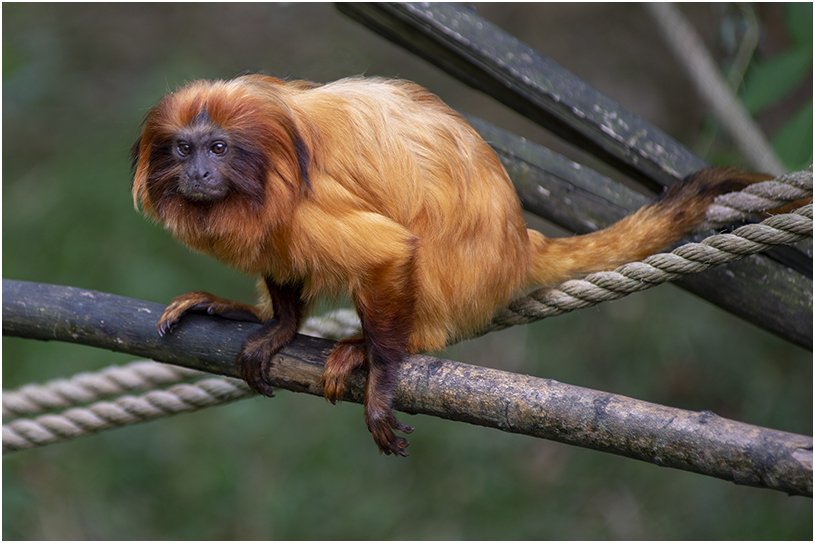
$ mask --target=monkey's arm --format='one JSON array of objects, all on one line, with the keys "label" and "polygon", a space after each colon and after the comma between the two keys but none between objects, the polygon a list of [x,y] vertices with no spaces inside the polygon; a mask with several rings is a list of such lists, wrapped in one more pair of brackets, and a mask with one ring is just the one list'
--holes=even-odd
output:
[{"label": "monkey's arm", "polygon": [[264,279],[264,286],[268,293],[274,312],[274,319],[266,320],[263,327],[251,336],[243,345],[237,361],[242,377],[255,391],[267,396],[273,396],[272,388],[264,378],[272,357],[293,340],[302,322],[305,312],[305,305],[302,300],[303,288],[302,282],[280,284],[267,275]]},{"label": "monkey's arm", "polygon": [[[262,395],[273,396],[272,389],[263,378],[265,367],[277,352],[293,340],[304,316],[304,305],[301,298],[303,288],[301,283],[287,284],[279,284],[269,277],[264,277],[262,285],[268,293],[275,319],[266,320],[263,327],[245,342],[238,359],[238,365],[242,376],[253,389]],[[264,322],[262,308],[224,299],[205,292],[195,291],[175,298],[162,315],[157,326],[158,333],[162,336],[172,331],[184,315],[189,312],[202,312],[235,320],[255,322]]]}]

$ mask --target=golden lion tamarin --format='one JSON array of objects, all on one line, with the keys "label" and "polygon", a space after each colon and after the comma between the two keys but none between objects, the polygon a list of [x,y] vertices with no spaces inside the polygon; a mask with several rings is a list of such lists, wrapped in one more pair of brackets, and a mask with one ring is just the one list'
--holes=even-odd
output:
[{"label": "golden lion tamarin", "polygon": [[716,195],[768,177],[713,168],[693,174],[641,209],[607,229],[587,235],[553,240],[526,228],[520,205],[507,173],[491,148],[460,115],[419,85],[401,80],[350,78],[323,85],[250,74],[230,80],[196,81],[168,95],[148,113],[133,151],[133,201],[183,243],[259,279],[261,302],[256,308],[197,291],[175,298],[158,322],[159,334],[170,333],[185,313],[195,311],[264,323],[262,328],[244,343],[237,362],[244,379],[261,394],[271,395],[271,386],[263,379],[272,356],[292,340],[316,296],[348,294],[361,318],[362,333],[338,342],[326,362],[322,380],[327,400],[341,400],[349,371],[366,368],[365,421],[381,451],[406,456],[407,440],[393,432],[411,433],[412,428],[397,421],[392,412],[394,375],[406,354],[437,350],[482,328],[499,308],[531,286],[550,285],[590,272],[606,270],[664,249],[702,222],[708,205]]}]

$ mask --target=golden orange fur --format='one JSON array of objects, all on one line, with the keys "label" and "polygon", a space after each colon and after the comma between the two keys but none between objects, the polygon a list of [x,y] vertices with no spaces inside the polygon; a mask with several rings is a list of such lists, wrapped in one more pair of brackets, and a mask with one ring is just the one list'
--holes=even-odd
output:
[{"label": "golden orange fur", "polygon": [[[462,117],[426,90],[408,81],[352,78],[323,85],[252,75],[225,81],[196,81],[167,96],[149,113],[134,151],[133,200],[183,243],[260,279],[261,303],[256,309],[198,292],[176,298],[162,318],[159,331],[169,332],[186,311],[210,309],[213,314],[264,321],[275,315],[283,323],[275,329],[270,325],[246,343],[239,362],[245,377],[258,391],[271,394],[263,382],[263,366],[294,334],[311,302],[319,295],[347,294],[354,302],[363,323],[363,334],[340,342],[327,360],[323,381],[327,399],[341,399],[347,374],[360,366],[367,367],[366,421],[381,451],[404,455],[407,442],[392,431],[411,431],[391,414],[394,369],[405,354],[436,350],[483,327],[499,307],[531,286],[557,283],[580,274],[612,268],[662,250],[700,222],[709,203],[716,195],[755,179],[727,170],[705,170],[609,229],[585,236],[551,240],[526,228],[516,193],[495,153]],[[216,202],[190,201],[177,188],[183,167],[173,158],[173,141],[191,128],[223,132],[233,154],[223,169],[230,191]]]}]

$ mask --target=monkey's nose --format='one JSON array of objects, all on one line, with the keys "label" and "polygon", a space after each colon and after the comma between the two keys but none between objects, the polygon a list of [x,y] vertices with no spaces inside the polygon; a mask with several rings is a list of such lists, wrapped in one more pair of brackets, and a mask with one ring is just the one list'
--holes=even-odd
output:
[{"label": "monkey's nose", "polygon": [[185,173],[185,175],[189,181],[196,182],[204,181],[211,177],[211,173],[207,170],[192,170],[194,171],[189,171]]}]

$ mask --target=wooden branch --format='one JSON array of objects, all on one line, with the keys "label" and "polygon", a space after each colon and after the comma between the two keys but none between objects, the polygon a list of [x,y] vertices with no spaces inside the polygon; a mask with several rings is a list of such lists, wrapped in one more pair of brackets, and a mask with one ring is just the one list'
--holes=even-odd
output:
[{"label": "wooden branch", "polygon": [[[723,419],[710,412],[690,412],[544,379],[484,368],[427,356],[412,356],[404,363],[398,374],[395,408],[408,413],[425,414],[558,441],[720,478],[739,484],[774,489],[797,495],[812,496],[812,438]],[[154,330],[163,305],[87,290],[3,279],[3,334],[42,340],[60,340],[99,347],[225,375],[237,376],[234,360],[243,341],[258,325],[196,315],[187,316],[172,335],[160,339]],[[324,361],[334,342],[299,335],[276,359],[267,379],[277,387],[321,396],[320,378]],[[355,374],[345,401],[362,402],[364,376]]]}]

